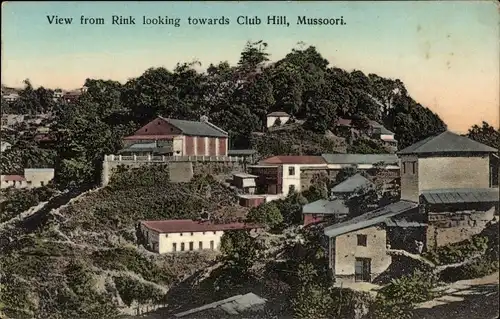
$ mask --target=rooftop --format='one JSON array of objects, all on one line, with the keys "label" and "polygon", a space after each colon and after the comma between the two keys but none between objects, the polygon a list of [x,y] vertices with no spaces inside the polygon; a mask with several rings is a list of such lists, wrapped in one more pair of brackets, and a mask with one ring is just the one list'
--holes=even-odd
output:
[{"label": "rooftop", "polygon": [[252,155],[257,153],[257,151],[252,149],[242,149],[240,150],[228,150],[228,154],[229,156],[244,155]]},{"label": "rooftop", "polygon": [[275,156],[265,159],[260,162],[260,164],[296,164],[309,165],[326,164],[326,163],[322,156],[283,156],[279,155],[281,156]]},{"label": "rooftop", "polygon": [[228,136],[227,132],[226,132],[212,124],[208,122],[196,121],[182,120],[159,117],[173,126],[177,127],[185,135],[197,136],[216,137],[226,137]]},{"label": "rooftop", "polygon": [[241,178],[256,178],[259,176],[250,174],[244,173],[234,173],[233,176]]},{"label": "rooftop", "polygon": [[322,154],[322,156],[328,164],[373,164],[382,163],[388,165],[399,165],[399,158],[394,154]]},{"label": "rooftop", "polygon": [[333,200],[320,200],[304,205],[302,209],[302,214],[320,214],[335,215],[333,214],[340,215],[346,215],[349,213],[349,209],[346,206],[343,200],[339,199]]},{"label": "rooftop", "polygon": [[268,114],[267,113],[267,117],[287,117],[291,116],[287,113],[282,111],[275,111],[277,112],[272,112]]},{"label": "rooftop", "polygon": [[148,229],[156,231],[160,233],[171,233],[192,232],[215,231],[250,229],[261,228],[261,225],[242,223],[238,223],[218,224],[206,221],[207,222],[187,219],[181,220],[167,220],[145,221],[140,222]]},{"label": "rooftop", "polygon": [[357,174],[352,176],[342,182],[331,189],[332,194],[333,193],[349,193],[354,192],[358,189],[363,188],[367,188],[373,186],[373,183],[369,180],[360,174],[359,173]]},{"label": "rooftop", "polygon": [[423,198],[430,204],[447,204],[468,203],[499,202],[499,188],[465,188],[463,189],[439,189],[424,191],[422,193]]},{"label": "rooftop", "polygon": [[398,154],[405,155],[415,154],[417,155],[422,154],[465,153],[489,153],[498,152],[498,150],[473,140],[467,137],[459,135],[449,131],[446,131],[437,135],[429,137],[414,144],[398,152]]},{"label": "rooftop", "polygon": [[390,218],[409,211],[418,207],[417,203],[410,201],[402,200],[353,218],[347,221],[324,228],[324,234],[329,237],[335,237],[347,233],[373,226],[383,222]]},{"label": "rooftop", "polygon": [[4,175],[3,178],[4,181],[26,181],[25,177],[20,175]]}]

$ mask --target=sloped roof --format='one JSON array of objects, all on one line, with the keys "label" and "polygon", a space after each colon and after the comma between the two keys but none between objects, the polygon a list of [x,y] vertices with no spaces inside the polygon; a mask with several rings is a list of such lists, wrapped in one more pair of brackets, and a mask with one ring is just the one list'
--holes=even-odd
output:
[{"label": "sloped roof", "polygon": [[237,155],[252,155],[257,153],[257,151],[252,149],[232,149],[228,150],[228,156]]},{"label": "sloped roof", "polygon": [[4,181],[26,181],[25,177],[20,175],[4,175],[3,178]]},{"label": "sloped roof", "polygon": [[497,202],[499,201],[499,188],[462,188],[460,189],[438,189],[422,191],[422,195],[427,202],[431,204],[445,204],[468,203]]},{"label": "sloped roof", "polygon": [[344,201],[340,199],[334,200],[320,200],[307,204],[302,207],[302,214],[321,214],[332,215],[336,214],[337,215],[346,215],[350,212]]},{"label": "sloped roof", "polygon": [[383,163],[387,165],[393,164],[394,165],[399,165],[399,158],[394,154],[322,154],[322,156],[328,164],[370,164]]},{"label": "sloped roof", "polygon": [[473,140],[467,137],[459,135],[449,131],[446,131],[437,135],[429,137],[414,144],[398,152],[398,154],[404,155],[415,154],[452,153],[490,153],[499,151],[496,149]]},{"label": "sloped roof", "polygon": [[342,182],[331,189],[332,194],[333,193],[350,193],[355,191],[360,188],[367,188],[374,185],[373,184],[370,180],[369,180],[360,174],[359,173],[357,174],[352,176]]},{"label": "sloped roof", "polygon": [[267,113],[267,117],[287,117],[291,116],[287,113],[282,111],[275,111],[277,112],[272,112],[268,114]]},{"label": "sloped roof", "polygon": [[322,164],[327,164],[322,156],[288,156],[280,155],[278,156],[274,156],[263,160],[259,163],[266,164],[301,164],[305,165]]},{"label": "sloped roof", "polygon": [[324,234],[329,237],[335,237],[347,233],[373,226],[386,221],[387,219],[401,214],[418,207],[416,202],[402,200],[356,217],[344,222],[327,227],[324,230]]},{"label": "sloped roof", "polygon": [[231,315],[238,315],[249,312],[257,312],[263,309],[267,301],[266,299],[262,298],[255,294],[251,293],[248,293],[244,295],[238,295],[222,300],[215,302],[196,308],[180,313],[175,314],[174,317],[179,318],[185,317],[189,318],[193,315],[203,312],[202,317],[205,318],[221,318],[218,316],[214,316],[207,313],[215,309],[220,309],[225,313]]},{"label": "sloped roof", "polygon": [[160,233],[171,233],[192,232],[215,231],[233,230],[244,229],[250,229],[261,228],[261,226],[255,224],[239,223],[234,223],[218,224],[210,222],[206,222],[188,219],[181,219],[177,220],[166,220],[144,221],[140,222],[147,228],[156,231]]},{"label": "sloped roof", "polygon": [[166,118],[160,117],[160,118],[181,130],[184,135],[196,136],[215,137],[226,137],[229,135],[221,129],[215,128],[217,127],[206,122],[182,120]]}]

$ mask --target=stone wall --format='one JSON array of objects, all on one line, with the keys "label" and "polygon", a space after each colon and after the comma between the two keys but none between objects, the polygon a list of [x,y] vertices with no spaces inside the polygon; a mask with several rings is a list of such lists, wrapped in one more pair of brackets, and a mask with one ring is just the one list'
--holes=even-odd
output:
[{"label": "stone wall", "polygon": [[105,157],[103,162],[102,179],[101,186],[106,186],[109,182],[113,173],[120,167],[128,169],[138,168],[147,165],[167,165],[169,168],[170,179],[174,182],[188,182],[194,175],[207,174],[218,176],[225,175],[229,176],[232,172],[244,172],[246,168],[245,160],[239,157],[217,156],[187,156],[181,157],[149,156],[116,156],[110,155]]},{"label": "stone wall", "polygon": [[495,209],[494,207],[484,212],[472,212],[466,211],[449,213],[429,214],[429,219],[427,231],[427,249],[432,249],[437,247],[459,242],[470,238],[474,235],[481,233],[489,222],[494,219]]}]

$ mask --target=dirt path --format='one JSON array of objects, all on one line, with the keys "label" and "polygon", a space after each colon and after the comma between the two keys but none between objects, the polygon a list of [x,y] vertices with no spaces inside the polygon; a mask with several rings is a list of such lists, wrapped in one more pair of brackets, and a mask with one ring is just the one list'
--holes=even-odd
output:
[{"label": "dirt path", "polygon": [[499,274],[498,272],[491,275],[476,279],[459,281],[451,284],[445,289],[445,294],[439,298],[420,304],[415,312],[414,318],[425,319],[493,319],[498,317],[499,313],[498,307],[499,307],[498,297],[499,293]]}]

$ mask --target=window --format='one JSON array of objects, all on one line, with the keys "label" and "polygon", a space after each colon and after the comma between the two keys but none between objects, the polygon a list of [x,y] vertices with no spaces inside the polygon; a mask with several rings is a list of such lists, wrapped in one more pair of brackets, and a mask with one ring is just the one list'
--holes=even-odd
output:
[{"label": "window", "polygon": [[412,162],[412,174],[415,174],[416,172],[416,162]]},{"label": "window", "polygon": [[210,249],[213,250],[214,250],[214,241],[210,241]]},{"label": "window", "polygon": [[357,235],[357,245],[360,246],[365,246],[366,248],[367,244],[367,235]]},{"label": "window", "polygon": [[199,243],[199,250],[202,250],[203,248],[203,243],[201,240]]},{"label": "window", "polygon": [[185,244],[183,243],[181,243],[181,251],[184,251],[185,249]]},{"label": "window", "polygon": [[177,245],[178,244],[174,243],[172,245],[172,251],[175,252],[177,251]]},{"label": "window", "polygon": [[190,233],[192,237],[194,234],[193,232]]},{"label": "window", "polygon": [[148,132],[148,129],[145,129],[144,132]]},{"label": "window", "polygon": [[355,261],[355,281],[362,281],[367,282],[371,281],[371,259],[365,258],[356,258]]},{"label": "window", "polygon": [[288,169],[288,173],[290,176],[294,176],[295,174],[295,167],[289,167]]},{"label": "window", "polygon": [[216,231],[214,231],[213,234],[216,234]]},{"label": "window", "polygon": [[402,165],[403,173],[404,174],[406,174],[406,162],[401,163],[404,165]]},{"label": "window", "polygon": [[183,236],[183,233],[180,233],[180,236]]},{"label": "window", "polygon": [[189,250],[192,251],[193,251],[194,247],[194,243],[193,242],[189,242]]}]

